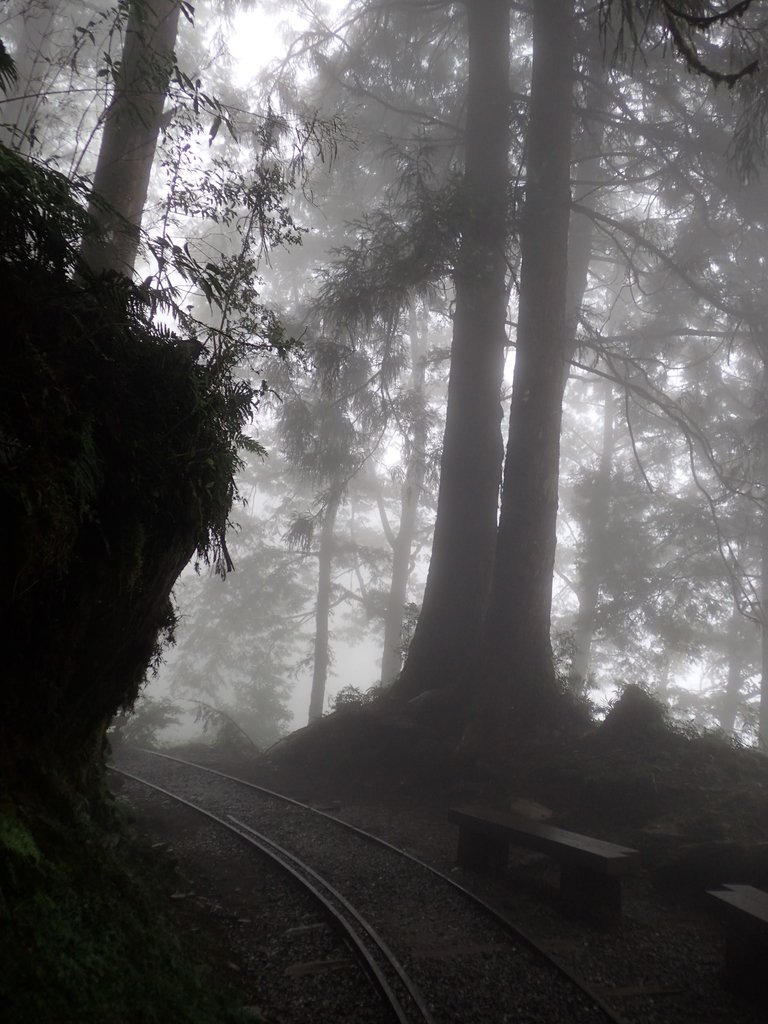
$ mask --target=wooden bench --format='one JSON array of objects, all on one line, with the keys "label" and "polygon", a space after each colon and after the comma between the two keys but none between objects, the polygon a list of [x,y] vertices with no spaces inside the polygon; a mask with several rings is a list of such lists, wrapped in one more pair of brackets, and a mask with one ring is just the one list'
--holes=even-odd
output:
[{"label": "wooden bench", "polygon": [[725,958],[725,980],[729,987],[750,995],[768,996],[768,893],[748,885],[728,884],[721,890],[712,890],[707,893],[715,899],[725,924],[726,943]]},{"label": "wooden bench", "polygon": [[519,815],[487,807],[456,807],[449,810],[448,819],[459,826],[458,851],[457,859],[460,866],[482,872],[499,872],[506,869],[510,844],[532,849],[558,860],[560,867],[560,895],[567,907],[577,913],[600,917],[619,915],[621,911],[621,882],[623,878],[638,871],[640,866],[640,853],[635,850],[579,834]]}]

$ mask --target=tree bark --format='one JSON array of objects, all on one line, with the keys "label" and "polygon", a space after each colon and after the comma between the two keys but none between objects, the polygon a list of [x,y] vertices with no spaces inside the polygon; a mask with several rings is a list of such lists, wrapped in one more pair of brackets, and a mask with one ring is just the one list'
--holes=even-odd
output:
[{"label": "tree bark", "polygon": [[525,204],[521,235],[522,259],[516,357],[507,452],[491,599],[486,623],[485,706],[500,724],[508,712],[539,709],[556,691],[550,635],[550,618],[556,532],[563,383],[570,351],[566,312],[573,74],[571,0],[536,0],[533,10],[533,56]]},{"label": "tree bark", "polygon": [[[763,752],[768,752],[768,511],[764,508],[761,513],[761,634],[761,669],[760,690],[758,710],[758,746]],[[768,470],[763,478],[768,481]],[[768,465],[768,457],[764,462]]]},{"label": "tree bark", "polygon": [[334,544],[334,529],[340,501],[339,497],[332,497],[327,505],[320,536],[318,559],[318,592],[315,619],[315,632],[312,682],[308,717],[310,722],[322,717],[330,658],[329,649],[329,630],[332,564]]},{"label": "tree bark", "polygon": [[734,732],[741,694],[745,661],[744,654],[744,645],[740,629],[743,619],[737,605],[734,604],[726,635],[727,675],[725,691],[723,697],[719,719],[720,727],[727,732]]},{"label": "tree bark", "polygon": [[[574,132],[572,202],[588,209],[594,208],[596,183],[606,178],[602,163],[607,113],[601,118],[599,112],[603,111],[607,76],[602,48],[595,52],[594,41],[590,38],[587,52],[584,56],[585,68],[583,73],[586,80],[583,107]],[[575,353],[579,323],[583,307],[593,249],[595,231],[593,221],[582,212],[571,212],[568,239],[568,261],[566,303],[566,329],[569,336],[571,357]],[[565,372],[563,386],[565,390],[570,369],[570,361],[564,367]]]},{"label": "tree bark", "polygon": [[120,68],[113,97],[105,116],[104,129],[93,184],[94,199],[89,210],[102,231],[104,239],[88,241],[83,246],[83,260],[93,273],[115,271],[131,276],[137,256],[139,235],[173,62],[180,10],[179,0],[131,0]]},{"label": "tree bark", "polygon": [[431,688],[459,689],[466,684],[479,648],[482,622],[488,599],[494,552],[502,453],[500,396],[506,338],[506,287],[507,197],[509,130],[509,6],[507,0],[471,0],[467,5],[469,53],[465,140],[465,203],[460,252],[454,274],[455,309],[446,419],[433,547],[422,610],[402,674],[392,688],[392,694],[407,699]]}]

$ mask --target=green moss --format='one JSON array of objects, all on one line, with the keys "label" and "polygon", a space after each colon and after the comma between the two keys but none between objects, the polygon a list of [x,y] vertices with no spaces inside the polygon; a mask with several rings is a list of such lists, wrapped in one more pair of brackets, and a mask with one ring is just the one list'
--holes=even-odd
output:
[{"label": "green moss", "polygon": [[77,254],[88,225],[81,188],[49,170],[29,164],[0,146],[0,292],[3,296],[2,373],[0,383],[0,502],[4,511],[4,544],[0,546],[0,615],[8,638],[4,653],[4,685],[0,689],[0,774],[40,763],[43,754],[81,765],[81,748],[92,747],[105,720],[134,700],[159,644],[174,624],[169,595],[177,576],[193,554],[226,561],[224,539],[241,449],[250,443],[243,433],[256,401],[256,391],[236,373],[237,352],[202,355],[194,338],[173,333],[157,321],[160,308],[167,312],[169,298],[114,274],[93,279],[79,268]]},{"label": "green moss", "polygon": [[[253,347],[252,333],[216,334],[208,349],[197,336],[202,327],[179,306],[173,288],[153,288],[112,273],[95,278],[79,260],[83,239],[93,235],[88,185],[26,160],[0,144],[0,293],[3,298],[3,329],[0,333],[0,505],[3,510],[3,542],[0,546],[0,620],[4,626],[3,679],[0,688],[0,1006],[15,1024],[121,1023],[203,1024],[228,1018],[225,1003],[200,952],[175,936],[168,917],[158,910],[166,900],[154,864],[113,825],[100,786],[104,732],[112,715],[135,700],[146,671],[175,624],[170,595],[177,576],[195,552],[217,564],[229,564],[224,539],[241,449],[255,446],[243,433],[265,385],[238,371],[239,362]],[[283,353],[287,347],[280,331],[270,330],[264,344]]]},{"label": "green moss", "polygon": [[10,857],[14,856],[37,863],[40,859],[40,854],[34,839],[29,831],[18,821],[11,817],[0,813],[0,848],[5,856]]},{"label": "green moss", "polygon": [[142,1024],[208,1024],[236,1020],[235,999],[215,978],[212,953],[175,932],[170,914],[163,911],[172,882],[171,866],[139,845],[112,814],[109,828],[78,812],[63,816],[50,809],[3,813],[0,828],[0,964],[0,1003],[15,1024],[125,1024],[138,1021]]}]

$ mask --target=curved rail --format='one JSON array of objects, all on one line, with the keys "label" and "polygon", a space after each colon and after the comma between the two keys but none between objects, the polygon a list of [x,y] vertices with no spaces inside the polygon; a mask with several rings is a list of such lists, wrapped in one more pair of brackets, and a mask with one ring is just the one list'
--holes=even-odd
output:
[{"label": "curved rail", "polygon": [[346,830],[355,833],[368,841],[411,861],[438,878],[460,893],[506,930],[512,937],[526,945],[549,963],[587,996],[595,1005],[601,1009],[612,1024],[630,1024],[627,1020],[607,1003],[603,996],[567,966],[549,954],[543,946],[519,927],[503,912],[439,869],[423,861],[414,855],[382,838],[342,819],[286,795],[241,778],[171,755],[143,748],[133,748],[141,752],[178,763],[222,778],[254,790],[274,799],[295,806],[329,820]]},{"label": "curved rail", "polygon": [[[373,956],[359,935],[362,930],[367,936],[369,942],[395,973],[408,994],[423,1024],[435,1024],[424,998],[386,942],[346,899],[342,894],[310,867],[278,844],[232,816],[228,816],[234,826],[220,817],[181,796],[123,769],[108,765],[109,770],[164,795],[214,822],[266,856],[307,891],[321,905],[352,945],[374,984],[400,1024],[413,1024],[414,1016],[408,1014]],[[343,908],[348,916],[340,912],[334,901]],[[350,922],[350,918],[357,925],[358,931]]]}]

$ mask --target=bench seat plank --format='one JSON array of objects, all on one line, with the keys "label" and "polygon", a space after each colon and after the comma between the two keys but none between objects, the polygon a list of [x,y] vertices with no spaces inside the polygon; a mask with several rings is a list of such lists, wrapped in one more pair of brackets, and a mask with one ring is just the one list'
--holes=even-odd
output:
[{"label": "bench seat plank", "polygon": [[735,991],[768,1000],[768,973],[765,968],[768,961],[768,893],[748,885],[738,884],[727,884],[723,890],[710,890],[707,894],[715,899],[724,919],[725,927],[725,961],[724,980],[727,986]]},{"label": "bench seat plank", "polygon": [[492,808],[474,806],[451,808],[448,813],[449,820],[459,825],[484,834],[504,838],[515,844],[535,849],[559,860],[599,870],[604,874],[621,876],[635,872],[640,867],[640,854],[636,850],[591,837],[586,836],[522,816]]},{"label": "bench seat plank", "polygon": [[615,917],[621,914],[621,879],[640,868],[640,853],[635,850],[576,833],[513,813],[490,807],[465,806],[450,808],[447,818],[459,826],[458,863],[463,867],[483,872],[501,873],[507,866],[510,844],[530,848],[554,858],[560,865],[560,896],[565,906],[581,915],[593,917]]},{"label": "bench seat plank", "polygon": [[710,891],[710,894],[727,907],[742,913],[755,921],[768,926],[768,893],[747,885],[726,884],[724,890]]}]

